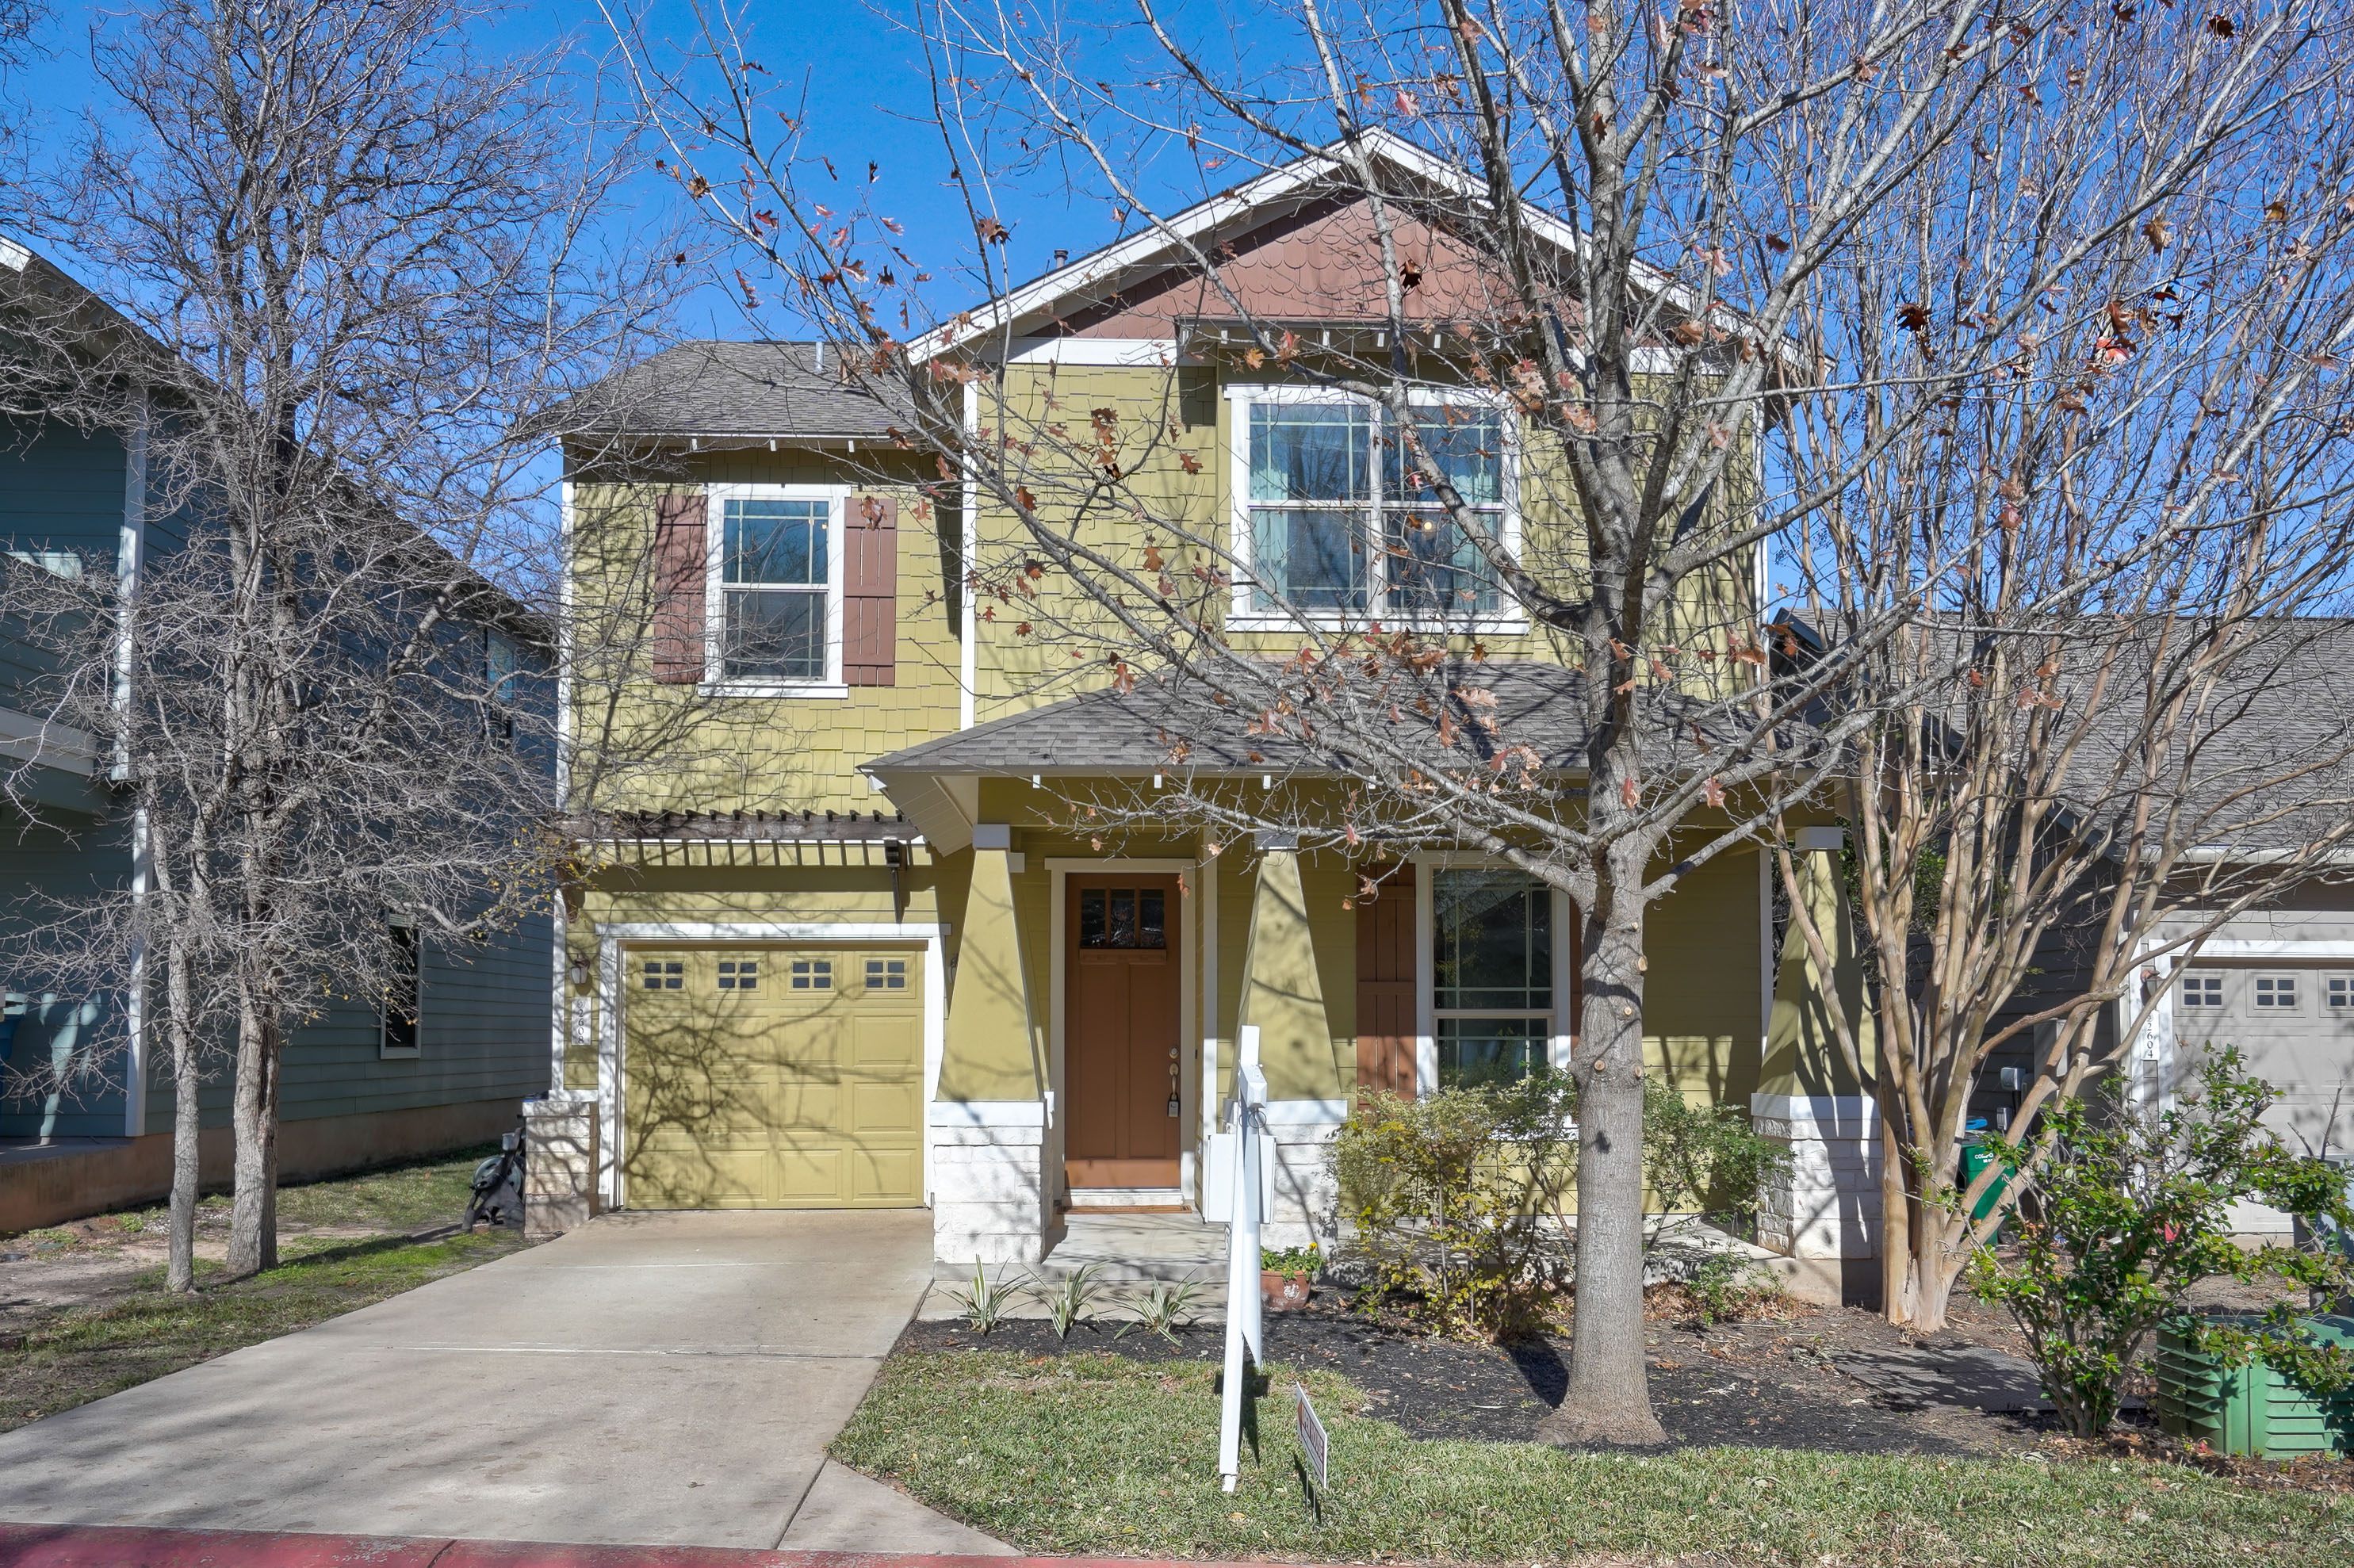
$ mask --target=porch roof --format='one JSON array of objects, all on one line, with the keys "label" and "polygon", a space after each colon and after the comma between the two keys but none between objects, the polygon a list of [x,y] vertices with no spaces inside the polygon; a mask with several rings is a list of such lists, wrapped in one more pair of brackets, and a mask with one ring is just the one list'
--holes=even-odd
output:
[{"label": "porch roof", "polygon": [[[871,759],[861,770],[875,775],[914,774],[1104,776],[1172,770],[1193,775],[1351,772],[1348,757],[1285,736],[1246,734],[1254,715],[1214,704],[1207,685],[1174,675],[1140,683],[1126,694],[1104,687]],[[1474,720],[1467,704],[1451,702],[1460,748],[1448,759],[1437,742],[1435,718],[1408,714],[1405,728],[1410,747],[1429,750],[1428,766],[1483,758],[1501,746],[1526,746],[1536,751],[1547,769],[1582,770],[1586,736],[1583,673],[1536,661],[1462,662],[1439,668],[1427,689],[1487,691],[1496,696],[1494,734]],[[1181,741],[1187,750],[1181,763],[1172,754]]]}]

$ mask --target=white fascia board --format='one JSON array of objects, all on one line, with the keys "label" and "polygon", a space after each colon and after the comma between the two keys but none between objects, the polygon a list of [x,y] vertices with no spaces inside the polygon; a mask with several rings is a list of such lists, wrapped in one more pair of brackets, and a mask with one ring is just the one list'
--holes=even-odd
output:
[{"label": "white fascia board", "polygon": [[1166,367],[1178,364],[1181,349],[1176,340],[1168,338],[1099,338],[1065,337],[1016,340],[1006,363],[1026,365],[1049,364],[1077,366]]},{"label": "white fascia board", "polygon": [[85,777],[96,777],[100,769],[98,738],[85,731],[53,723],[14,709],[0,707],[0,755],[23,762],[38,764]]}]

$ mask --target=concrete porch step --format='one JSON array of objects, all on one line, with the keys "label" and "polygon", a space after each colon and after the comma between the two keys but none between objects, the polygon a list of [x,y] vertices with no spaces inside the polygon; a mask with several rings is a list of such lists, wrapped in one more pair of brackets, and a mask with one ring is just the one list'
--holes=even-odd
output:
[{"label": "concrete porch step", "polygon": [[[1127,1315],[1126,1308],[1153,1284],[1194,1281],[1199,1287],[1192,1309],[1198,1320],[1223,1319],[1226,1260],[1225,1227],[1204,1224],[1193,1213],[1073,1213],[1066,1215],[1066,1234],[1041,1265],[996,1265],[986,1269],[989,1280],[1022,1287],[1011,1316],[1043,1319],[1046,1312],[1030,1287],[1035,1282],[1050,1287],[1061,1277],[1092,1264],[1102,1292],[1097,1314],[1112,1319]],[[933,1283],[917,1315],[927,1320],[960,1317],[963,1311],[950,1293],[970,1290],[974,1272],[971,1263],[935,1264]]]}]

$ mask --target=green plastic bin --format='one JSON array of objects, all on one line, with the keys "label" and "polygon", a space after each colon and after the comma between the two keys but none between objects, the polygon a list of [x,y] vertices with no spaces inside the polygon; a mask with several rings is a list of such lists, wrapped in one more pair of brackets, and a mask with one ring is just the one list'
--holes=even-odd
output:
[{"label": "green plastic bin", "polygon": [[2000,1158],[2006,1174],[1990,1184],[1972,1210],[1972,1222],[1982,1220],[1994,1210],[2003,1195],[2010,1177],[2016,1173],[2016,1163],[2008,1143],[1997,1141],[1972,1141],[1963,1144],[1958,1179],[1961,1190],[1966,1192],[1982,1171]]},{"label": "green plastic bin", "polygon": [[[2231,1455],[2285,1459],[2311,1454],[2354,1454],[2354,1389],[2314,1398],[2260,1360],[2232,1369],[2189,1346],[2178,1320],[2160,1327],[2154,1363],[2158,1387],[2155,1407],[2163,1429]],[[2317,1337],[2341,1344],[2354,1341],[2354,1316],[2320,1316],[2303,1320]],[[2253,1317],[2223,1320],[2253,1323]]]}]

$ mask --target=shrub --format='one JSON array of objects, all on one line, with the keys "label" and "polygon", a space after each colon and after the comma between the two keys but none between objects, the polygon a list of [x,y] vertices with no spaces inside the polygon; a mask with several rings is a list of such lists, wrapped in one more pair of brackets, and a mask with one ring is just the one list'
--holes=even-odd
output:
[{"label": "shrub", "polygon": [[1768,1181],[1788,1171],[1791,1157],[1787,1149],[1755,1133],[1744,1111],[1733,1105],[1692,1106],[1670,1085],[1653,1078],[1645,1084],[1644,1160],[1646,1181],[1653,1201],[1667,1213],[1697,1213],[1710,1224],[1748,1239],[1754,1238],[1760,1193]]},{"label": "shrub", "polygon": [[1570,1124],[1575,1095],[1565,1075],[1542,1071],[1518,1082],[1447,1089],[1418,1098],[1367,1090],[1335,1140],[1333,1158],[1342,1202],[1372,1272],[1367,1294],[1399,1301],[1411,1318],[1436,1330],[1511,1336],[1535,1329],[1562,1277],[1558,1222],[1575,1177],[1575,1146]]},{"label": "shrub", "polygon": [[2185,1314],[2187,1295],[2200,1281],[2221,1277],[2256,1286],[2271,1279],[2334,1294],[2347,1288],[2348,1261],[2310,1247],[2236,1245],[2228,1223],[2233,1204],[2252,1199],[2304,1218],[2349,1224],[2344,1175],[2318,1159],[2291,1154],[2260,1121],[2274,1092],[2243,1071],[2238,1052],[2226,1049],[2203,1065],[2199,1085],[2162,1113],[2137,1112],[2111,1089],[2092,1105],[2069,1100],[2044,1113],[2050,1148],[2039,1168],[2026,1160],[2028,1183],[2009,1254],[1981,1245],[1967,1274],[1975,1295],[2007,1307],[2029,1340],[2045,1393],[2079,1436],[2097,1436],[2114,1418],[2126,1376],[2150,1333],[2162,1320],[2179,1316],[2196,1348],[2237,1366],[2259,1356],[2316,1392],[2344,1386],[2354,1372],[2354,1356],[2315,1340],[2298,1327],[2299,1304],[2284,1293],[2251,1323],[2215,1323]]}]

